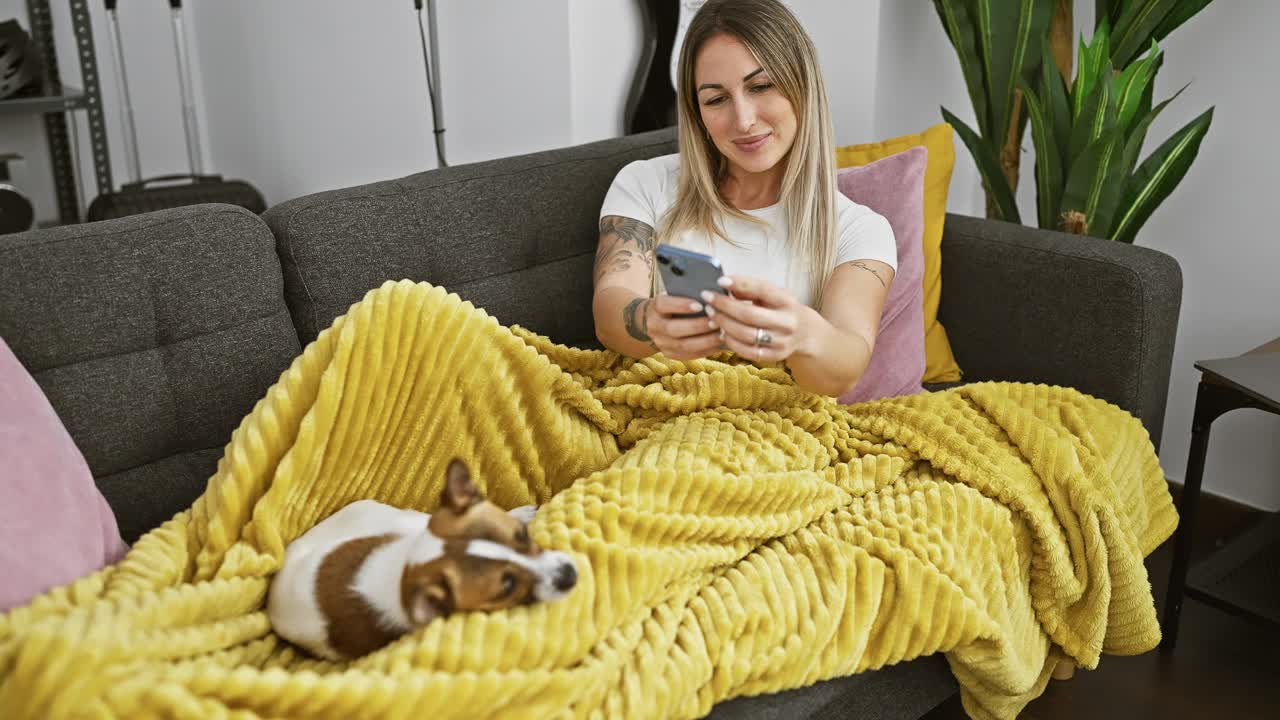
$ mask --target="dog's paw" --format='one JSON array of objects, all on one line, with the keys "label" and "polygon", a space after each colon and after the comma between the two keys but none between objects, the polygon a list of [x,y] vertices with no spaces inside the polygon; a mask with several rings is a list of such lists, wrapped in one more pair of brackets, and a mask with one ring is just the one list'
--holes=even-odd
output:
[{"label": "dog's paw", "polygon": [[537,505],[527,505],[515,508],[509,511],[510,515],[515,518],[526,524],[530,523],[535,517],[537,510]]}]

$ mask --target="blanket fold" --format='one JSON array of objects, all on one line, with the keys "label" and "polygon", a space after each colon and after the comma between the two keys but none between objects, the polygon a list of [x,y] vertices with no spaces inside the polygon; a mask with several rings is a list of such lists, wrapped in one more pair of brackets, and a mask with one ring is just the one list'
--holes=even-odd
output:
[{"label": "blanket fold", "polygon": [[[1156,455],[1140,422],[1115,406],[1063,387],[986,382],[939,392],[849,406],[801,390],[781,366],[758,366],[727,355],[687,362],[568,348],[519,327],[508,327],[441,288],[401,281],[373,290],[307,347],[234,432],[208,488],[192,507],[138,541],[123,561],[0,617],[0,715],[9,718],[112,717],[228,717],[636,718],[699,717],[728,697],[780,690],[945,652],[972,718],[1011,719],[1043,689],[1059,656],[1095,668],[1102,653],[1137,654],[1157,646],[1159,629],[1143,558],[1170,535],[1178,521]],[[563,601],[499,612],[454,614],[350,664],[314,660],[273,635],[264,611],[266,590],[289,541],[351,501],[366,498],[431,512],[441,493],[445,463],[464,457],[483,493],[501,506],[541,505],[530,531],[539,544],[576,555],[579,586]]]}]

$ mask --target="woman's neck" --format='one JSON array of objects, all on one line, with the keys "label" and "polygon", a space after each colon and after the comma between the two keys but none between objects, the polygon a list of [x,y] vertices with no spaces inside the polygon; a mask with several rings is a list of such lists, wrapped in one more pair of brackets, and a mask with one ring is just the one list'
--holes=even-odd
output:
[{"label": "woman's neck", "polygon": [[719,188],[722,196],[730,205],[741,210],[757,209],[771,206],[779,202],[784,168],[784,163],[780,162],[772,168],[763,172],[753,173],[730,167]]}]

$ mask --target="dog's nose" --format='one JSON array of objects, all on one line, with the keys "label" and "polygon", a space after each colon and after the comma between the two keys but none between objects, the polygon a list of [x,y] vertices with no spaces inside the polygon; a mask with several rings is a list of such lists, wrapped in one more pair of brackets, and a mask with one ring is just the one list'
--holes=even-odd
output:
[{"label": "dog's nose", "polygon": [[566,592],[575,586],[577,579],[577,572],[575,567],[571,564],[564,564],[557,569],[553,583],[556,590],[560,592]]}]

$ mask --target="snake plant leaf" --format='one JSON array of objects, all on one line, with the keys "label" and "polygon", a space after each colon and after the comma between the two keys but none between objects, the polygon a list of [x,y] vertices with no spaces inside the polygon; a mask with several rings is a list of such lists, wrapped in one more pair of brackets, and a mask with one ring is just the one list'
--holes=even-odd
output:
[{"label": "snake plant leaf", "polygon": [[1152,35],[1153,40],[1161,41],[1181,25],[1204,9],[1213,0],[1179,0],[1171,11],[1166,15],[1164,19],[1156,28]]},{"label": "snake plant leaf", "polygon": [[1099,76],[1092,84],[1092,90],[1083,103],[1081,111],[1075,119],[1071,130],[1066,158],[1068,164],[1073,164],[1081,155],[1087,147],[1116,125],[1116,100],[1112,78],[1112,72],[1109,60],[1104,58],[1097,70]]},{"label": "snake plant leaf", "polygon": [[1155,31],[1181,0],[1133,0],[1115,25],[1112,39],[1110,56],[1115,67],[1125,67],[1147,46]]},{"label": "snake plant leaf", "polygon": [[[1094,88],[1094,84],[1102,77],[1101,70],[1104,63],[1110,61],[1110,29],[1107,21],[1103,19],[1098,25],[1094,33],[1092,46],[1081,39],[1075,79],[1071,94],[1073,104],[1072,109],[1073,126],[1077,121],[1084,108],[1085,102]],[[1109,73],[1106,78],[1110,80]]]},{"label": "snake plant leaf", "polygon": [[950,124],[969,150],[974,159],[978,169],[994,203],[1001,220],[1017,223],[1021,222],[1014,196],[1000,166],[997,161],[995,152],[988,142],[950,112],[943,106],[941,111],[945,121]]},{"label": "snake plant leaf", "polygon": [[1131,3],[1131,0],[1095,0],[1095,19],[1107,18],[1110,26],[1114,28],[1123,13]]},{"label": "snake plant leaf", "polygon": [[1165,56],[1163,51],[1156,55],[1152,70],[1152,82],[1150,82],[1144,92],[1138,108],[1137,116],[1142,117],[1151,111],[1154,99],[1155,79],[1162,67]]},{"label": "snake plant leaf", "polygon": [[1111,236],[1116,240],[1132,243],[1138,231],[1154,211],[1169,195],[1185,175],[1198,152],[1201,142],[1207,133],[1211,124],[1214,107],[1211,108],[1181,128],[1146,159],[1126,181],[1120,208]]},{"label": "snake plant leaf", "polygon": [[1161,51],[1153,39],[1150,51],[1144,58],[1129,65],[1116,80],[1115,92],[1116,96],[1117,115],[1116,123],[1127,131],[1134,123],[1142,109],[1143,98],[1147,96],[1147,89],[1153,83],[1157,60]]},{"label": "snake plant leaf", "polygon": [[948,37],[956,52],[980,131],[985,136],[991,136],[990,111],[984,82],[982,57],[977,44],[977,31],[969,5],[972,0],[934,0],[934,6]]},{"label": "snake plant leaf", "polygon": [[1095,0],[1095,19],[1107,18],[1110,22],[1114,23],[1114,18],[1111,14],[1117,3],[1112,0]]},{"label": "snake plant leaf", "polygon": [[[1041,53],[1043,53],[1040,76],[1039,97],[1042,103],[1043,110],[1052,124],[1052,134],[1060,160],[1068,154],[1072,122],[1072,117],[1065,83],[1053,58],[1051,49],[1046,42]],[[1055,199],[1054,208],[1058,207]]]},{"label": "snake plant leaf", "polygon": [[[975,0],[975,20],[978,31],[979,49],[982,57],[983,73],[990,91],[989,99],[991,124],[984,135],[993,146],[998,148],[1007,134],[1012,96],[1012,78],[1016,76],[1013,66],[1019,23],[1019,16],[1010,10],[1009,3],[999,3],[995,0]],[[1020,5],[1028,0],[1012,0]],[[998,4],[1002,7],[992,7]]]},{"label": "snake plant leaf", "polygon": [[986,74],[991,90],[992,125],[989,136],[998,148],[1009,135],[1015,97],[1015,90],[1020,80],[1036,69],[1041,55],[1033,50],[1044,44],[1052,12],[1052,2],[1048,0],[976,0],[979,33],[983,45]]},{"label": "snake plant leaf", "polygon": [[1087,223],[1087,234],[1098,237],[1106,237],[1116,208],[1120,201],[1125,184],[1125,174],[1123,166],[1123,133],[1117,128],[1112,128],[1088,145],[1078,158],[1071,165],[1064,189],[1060,215],[1077,212],[1083,215]]},{"label": "snake plant leaf", "polygon": [[1143,116],[1128,133],[1124,160],[1127,174],[1132,173],[1136,167],[1137,159],[1149,128],[1152,123],[1159,114],[1191,84],[1187,83],[1172,96],[1161,103]]},{"label": "snake plant leaf", "polygon": [[[1057,141],[1054,135],[1054,118],[1050,115],[1033,89],[1024,83],[1020,84],[1030,121],[1036,158],[1035,171],[1037,191],[1038,226],[1051,229],[1055,224],[1064,184],[1063,169]],[[1060,77],[1055,70],[1053,74],[1061,85]]]}]

